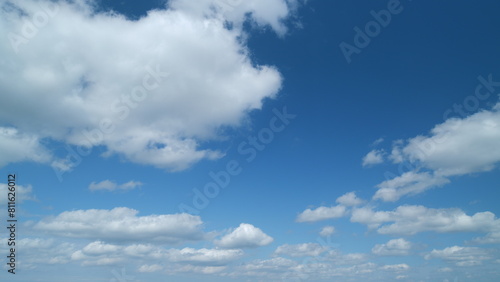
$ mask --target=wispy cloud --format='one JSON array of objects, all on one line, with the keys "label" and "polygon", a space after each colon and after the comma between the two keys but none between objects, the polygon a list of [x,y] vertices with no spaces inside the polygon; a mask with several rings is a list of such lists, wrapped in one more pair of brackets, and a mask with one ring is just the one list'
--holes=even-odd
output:
[{"label": "wispy cloud", "polygon": [[132,190],[143,185],[143,183],[136,181],[131,181],[121,184],[117,184],[116,182],[108,180],[103,180],[105,181],[97,182],[99,183],[93,182],[91,183],[88,188],[92,191],[118,191],[122,190],[123,191]]}]

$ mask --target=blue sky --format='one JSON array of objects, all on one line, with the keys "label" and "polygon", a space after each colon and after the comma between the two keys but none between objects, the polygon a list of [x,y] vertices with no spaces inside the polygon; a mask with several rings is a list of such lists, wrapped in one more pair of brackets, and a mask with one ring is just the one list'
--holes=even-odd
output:
[{"label": "blue sky", "polygon": [[[7,232],[1,232],[2,281],[260,281],[496,281],[500,275],[499,165],[500,159],[500,67],[498,1],[442,3],[419,1],[234,0],[106,1],[64,0],[1,1],[0,33],[5,37],[0,44],[0,172],[0,205],[7,207],[8,174],[16,174],[16,274],[9,273]],[[0,214],[2,225],[8,226],[6,207]]]}]

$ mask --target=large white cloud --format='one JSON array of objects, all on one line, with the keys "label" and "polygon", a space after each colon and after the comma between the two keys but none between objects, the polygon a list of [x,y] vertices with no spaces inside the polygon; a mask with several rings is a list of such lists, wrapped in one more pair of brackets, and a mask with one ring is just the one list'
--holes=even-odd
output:
[{"label": "large white cloud", "polygon": [[65,237],[86,238],[100,240],[125,241],[146,240],[151,242],[174,243],[178,243],[193,240],[199,240],[203,239],[205,235],[201,230],[203,222],[201,221],[200,217],[187,214],[171,214],[159,215],[137,216],[138,211],[127,208],[115,208],[111,210],[81,210],[64,212],[54,217],[45,218],[34,225],[34,229]]},{"label": "large white cloud", "polygon": [[233,230],[229,233],[223,236],[220,240],[216,240],[214,243],[218,246],[224,248],[228,248],[232,249],[239,248],[253,248],[267,245],[273,242],[273,238],[266,234],[260,229],[250,224],[241,223],[239,227]]},{"label": "large white cloud", "polygon": [[454,118],[449,119],[442,123],[435,126],[431,131],[430,136],[418,136],[408,140],[405,144],[395,146],[393,151],[394,159],[400,159],[400,157],[411,162],[417,162],[426,167],[435,171],[439,176],[450,176],[491,170],[500,160],[500,117],[500,102],[492,110],[484,110],[462,119]]},{"label": "large white cloud", "polygon": [[[152,11],[134,22],[123,16],[109,13],[97,13],[88,1],[79,1],[75,5],[61,0],[52,5],[48,0],[3,2],[0,12],[0,33],[9,35],[9,40],[0,41],[0,90],[5,94],[0,105],[0,126],[4,126],[0,134],[0,150],[7,152],[4,163],[27,160],[46,162],[56,159],[54,164],[67,168],[71,165],[50,155],[40,140],[44,139],[62,142],[84,148],[102,145],[108,150],[106,155],[121,154],[131,161],[173,170],[183,169],[200,160],[221,157],[221,152],[199,147],[202,141],[218,138],[222,127],[238,126],[250,110],[260,109],[263,99],[275,96],[281,87],[282,77],[274,67],[254,65],[250,59],[243,30],[234,26],[229,30],[226,22],[242,23],[248,16],[260,26],[268,25],[281,35],[286,29],[281,21],[292,13],[285,0],[233,2],[233,8],[213,12],[214,1],[205,0],[195,5],[186,0],[174,0],[163,10]],[[27,151],[19,150],[19,146],[26,147]]]},{"label": "large white cloud", "polygon": [[452,208],[446,209],[436,209],[413,205],[398,206],[394,211],[374,211],[370,207],[365,207],[354,209],[351,217],[351,221],[365,224],[371,229],[376,229],[379,234],[395,234],[412,235],[420,232],[431,231],[443,233],[450,232],[480,232],[492,236],[497,233],[500,227],[500,221],[492,212],[478,212],[471,216],[468,215],[459,209]]}]

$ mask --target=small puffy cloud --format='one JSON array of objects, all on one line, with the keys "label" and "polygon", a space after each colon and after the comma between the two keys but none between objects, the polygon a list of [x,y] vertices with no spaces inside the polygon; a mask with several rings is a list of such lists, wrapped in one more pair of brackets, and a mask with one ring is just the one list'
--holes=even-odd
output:
[{"label": "small puffy cloud", "polygon": [[363,203],[363,200],[357,197],[355,193],[356,192],[351,192],[347,193],[338,198],[337,198],[336,202],[341,205],[346,206],[355,206],[359,205]]},{"label": "small puffy cloud", "polygon": [[354,209],[351,217],[351,221],[365,224],[371,229],[376,229],[379,234],[393,234],[412,235],[420,232],[431,231],[442,233],[453,232],[483,232],[491,235],[497,232],[500,226],[500,221],[492,212],[479,212],[471,216],[467,215],[461,209],[433,209],[422,206],[410,205],[398,206],[394,211],[373,211],[371,208],[365,207]]},{"label": "small puffy cloud", "polygon": [[328,249],[316,243],[305,243],[301,244],[292,245],[286,244],[280,246],[275,250],[274,255],[284,255],[292,257],[318,256]]},{"label": "small puffy cloud", "polygon": [[335,232],[335,228],[332,226],[326,226],[324,227],[323,227],[319,234],[323,237],[327,237],[333,235]]},{"label": "small puffy cloud", "polygon": [[128,190],[132,190],[143,185],[141,182],[134,181],[130,181],[126,183],[120,184],[120,185],[113,181],[107,180],[105,180],[98,183],[92,182],[89,186],[89,190],[94,191],[109,191],[124,190],[124,191]]},{"label": "small puffy cloud", "polygon": [[385,140],[385,139],[381,137],[382,138],[379,138],[376,140],[370,145],[375,146],[376,146],[384,142]]},{"label": "small puffy cloud", "polygon": [[379,164],[384,162],[384,156],[385,152],[382,150],[373,150],[363,157],[362,163],[363,167]]},{"label": "small puffy cloud", "polygon": [[480,265],[483,261],[492,259],[492,258],[488,250],[476,247],[472,247],[452,246],[442,250],[438,250],[434,249],[423,257],[428,260],[431,259],[436,258],[455,263],[458,266],[469,266]]},{"label": "small puffy cloud", "polygon": [[264,246],[270,244],[274,239],[266,234],[260,229],[250,224],[241,223],[239,227],[233,230],[228,234],[222,237],[221,239],[214,242],[217,246],[224,248],[232,249],[239,248],[254,248]]},{"label": "small puffy cloud", "polygon": [[408,241],[402,238],[398,238],[400,239],[393,239],[384,244],[379,244],[375,245],[372,249],[372,253],[376,255],[385,256],[397,256],[408,255],[412,247],[412,244]]},{"label": "small puffy cloud", "polygon": [[40,231],[66,237],[83,238],[101,240],[123,241],[148,240],[156,242],[173,243],[178,243],[193,240],[201,240],[205,236],[201,229],[203,223],[199,216],[195,216],[187,214],[172,214],[141,216],[137,216],[138,211],[123,207],[110,210],[96,210],[98,209],[70,211],[64,212],[54,217],[50,217],[43,219],[34,225],[34,229]]},{"label": "small puffy cloud", "polygon": [[307,209],[298,215],[296,219],[297,222],[313,222],[330,219],[335,218],[339,218],[344,216],[346,212],[346,207],[341,205],[336,206],[328,207],[321,206],[313,210]]},{"label": "small puffy cloud", "polygon": [[373,199],[380,199],[387,202],[393,202],[398,200],[403,196],[419,194],[431,188],[441,186],[450,182],[447,178],[441,176],[437,176],[428,172],[419,173],[412,171],[403,174],[393,179],[387,180],[377,185],[378,189],[376,193],[373,197]]}]

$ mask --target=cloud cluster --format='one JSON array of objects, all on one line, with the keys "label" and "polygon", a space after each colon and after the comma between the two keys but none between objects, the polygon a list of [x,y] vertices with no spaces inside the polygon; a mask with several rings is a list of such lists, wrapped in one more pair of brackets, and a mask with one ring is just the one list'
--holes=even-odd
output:
[{"label": "cloud cluster", "polygon": [[329,207],[321,206],[315,209],[307,209],[298,215],[296,219],[297,222],[313,222],[343,217],[343,216],[347,215],[350,210],[349,208],[353,207],[358,206],[364,203],[364,200],[359,198],[354,192],[350,192],[343,195],[336,199],[336,203],[339,205]]},{"label": "cloud cluster", "polygon": [[90,1],[67,1],[29,0],[3,3],[0,12],[0,33],[9,35],[10,40],[0,41],[0,54],[4,59],[0,65],[0,83],[2,92],[7,94],[0,105],[0,148],[3,157],[1,165],[22,161],[53,163],[57,169],[71,169],[72,165],[64,156],[54,156],[47,141],[63,142],[86,152],[97,146],[104,146],[107,151],[105,155],[120,154],[130,161],[172,170],[182,170],[200,160],[218,158],[223,154],[209,148],[201,148],[201,142],[220,138],[221,129],[240,125],[250,111],[260,109],[264,99],[274,97],[281,87],[282,77],[273,66],[256,65],[251,61],[243,30],[237,27],[248,19],[259,27],[268,26],[282,36],[287,31],[283,21],[293,12],[285,0],[271,0],[232,1],[233,5],[225,9],[214,9],[220,1],[204,0],[194,6],[192,1],[180,0],[170,1],[168,7],[150,12],[140,19],[133,21],[120,14],[97,12]]},{"label": "cloud cluster", "polygon": [[[102,265],[113,265],[128,260],[148,261],[149,260],[170,262],[176,264],[207,267],[208,266],[223,266],[242,257],[244,251],[237,249],[226,250],[216,249],[208,249],[204,248],[200,249],[189,248],[177,249],[168,249],[148,244],[141,244],[119,245],[111,244],[100,241],[95,241],[76,251],[71,254],[72,261],[79,261],[83,266]],[[140,269],[141,272],[155,272],[164,268],[158,265],[143,265]]]}]

